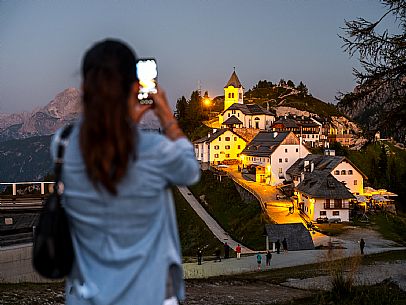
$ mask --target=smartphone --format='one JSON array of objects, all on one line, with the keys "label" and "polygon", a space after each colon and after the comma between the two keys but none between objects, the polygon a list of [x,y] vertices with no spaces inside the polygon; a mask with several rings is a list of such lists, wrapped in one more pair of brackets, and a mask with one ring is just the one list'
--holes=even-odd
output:
[{"label": "smartphone", "polygon": [[137,77],[139,81],[140,87],[138,95],[138,99],[140,104],[153,104],[152,98],[148,95],[152,93],[157,93],[157,66],[155,58],[146,58],[138,60],[136,65],[136,69]]}]

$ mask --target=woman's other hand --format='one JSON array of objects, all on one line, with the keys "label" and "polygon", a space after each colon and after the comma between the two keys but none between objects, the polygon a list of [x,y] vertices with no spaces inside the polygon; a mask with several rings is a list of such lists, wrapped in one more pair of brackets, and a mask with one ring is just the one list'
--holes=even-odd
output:
[{"label": "woman's other hand", "polygon": [[132,88],[132,90],[129,99],[129,113],[131,120],[135,123],[139,123],[143,115],[149,110],[153,108],[153,105],[141,104],[139,102],[138,98],[139,84],[135,83]]}]

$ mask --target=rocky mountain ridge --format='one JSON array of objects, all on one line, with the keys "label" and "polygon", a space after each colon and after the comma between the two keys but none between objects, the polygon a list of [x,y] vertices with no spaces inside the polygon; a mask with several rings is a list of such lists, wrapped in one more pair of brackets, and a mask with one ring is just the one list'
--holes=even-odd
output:
[{"label": "rocky mountain ridge", "polygon": [[[55,98],[44,107],[39,107],[30,112],[25,112],[9,114],[0,113],[0,142],[15,139],[23,139],[35,136],[51,135],[58,129],[63,126],[76,120],[79,116],[81,112],[80,91],[75,88],[67,88],[55,96]],[[159,124],[156,118],[150,113],[147,114],[139,125],[144,129],[159,129]]]},{"label": "rocky mountain ridge", "polygon": [[399,142],[406,143],[406,81],[404,78],[400,83],[395,86],[381,86],[373,90],[363,89],[356,87],[354,91],[343,96],[337,105],[338,109],[349,117],[362,125],[371,139],[378,130],[383,138],[392,137]]}]

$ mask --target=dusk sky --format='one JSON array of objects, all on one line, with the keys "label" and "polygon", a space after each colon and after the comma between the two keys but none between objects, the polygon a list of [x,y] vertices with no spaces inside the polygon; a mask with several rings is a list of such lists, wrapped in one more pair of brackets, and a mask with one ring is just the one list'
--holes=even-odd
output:
[{"label": "dusk sky", "polygon": [[0,112],[30,111],[35,107],[46,105],[58,93],[67,88],[80,86],[80,65],[83,54],[94,42],[109,37],[122,39],[132,46],[139,57],[156,57],[158,64],[158,80],[167,93],[172,105],[184,94],[188,99],[200,80],[202,91],[207,90],[211,97],[223,94],[223,88],[235,67],[241,82],[247,91],[259,80],[266,79],[276,83],[280,78],[291,79],[296,85],[303,80],[312,94],[326,102],[333,102],[338,91],[351,91],[356,84],[351,70],[357,63],[357,58],[350,59],[341,47],[343,43],[337,34],[343,34],[344,19],[349,20],[362,16],[367,19],[377,19],[385,10],[377,0],[261,0],[173,0],[138,1],[112,0],[69,0],[64,1],[42,0],[31,1],[13,0],[0,0]]}]

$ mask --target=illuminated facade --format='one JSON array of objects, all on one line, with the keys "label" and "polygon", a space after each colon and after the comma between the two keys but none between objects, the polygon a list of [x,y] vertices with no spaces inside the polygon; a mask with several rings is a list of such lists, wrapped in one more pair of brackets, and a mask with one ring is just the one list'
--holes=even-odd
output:
[{"label": "illuminated facade", "polygon": [[243,104],[243,99],[244,89],[241,83],[240,82],[235,70],[234,70],[229,80],[225,86],[224,89],[225,98],[224,103],[224,110],[225,110],[235,103],[242,104]]},{"label": "illuminated facade", "polygon": [[257,172],[261,173],[255,177],[257,182],[264,182],[270,185],[277,185],[282,183],[286,178],[286,170],[300,158],[303,158],[310,153],[309,151],[292,132],[272,132],[260,131],[257,136],[253,139],[241,153],[241,160],[244,168],[250,168],[255,167]]},{"label": "illuminated facade", "polygon": [[246,147],[246,140],[236,133],[229,129],[225,129],[215,130],[214,128],[213,133],[209,133],[206,137],[200,139],[193,142],[195,149],[195,155],[197,160],[203,163],[219,164],[227,160],[235,160],[236,162],[239,160],[241,151]]}]

